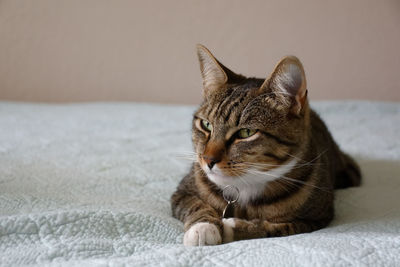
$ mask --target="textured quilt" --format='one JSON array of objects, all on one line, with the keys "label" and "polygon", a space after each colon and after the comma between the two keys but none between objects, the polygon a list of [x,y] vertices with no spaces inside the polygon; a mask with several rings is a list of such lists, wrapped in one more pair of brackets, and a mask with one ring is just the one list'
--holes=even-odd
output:
[{"label": "textured quilt", "polygon": [[386,103],[349,101],[345,102],[317,102],[312,105],[324,119],[342,149],[355,157],[361,166],[364,177],[362,187],[336,191],[336,219],[326,228],[315,232],[285,237],[241,241],[218,246],[185,248],[182,244],[183,224],[171,216],[169,199],[180,180],[189,170],[191,163],[180,155],[192,150],[190,137],[191,119],[194,107],[150,104],[120,103],[67,104],[59,105],[0,102],[0,266],[24,265],[111,266],[129,265],[140,266],[314,266],[400,266],[400,103]]}]

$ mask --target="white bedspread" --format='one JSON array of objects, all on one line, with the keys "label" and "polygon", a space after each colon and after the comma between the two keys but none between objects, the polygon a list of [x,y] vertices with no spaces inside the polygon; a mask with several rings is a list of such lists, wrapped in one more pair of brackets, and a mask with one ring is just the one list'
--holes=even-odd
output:
[{"label": "white bedspread", "polygon": [[345,266],[349,265],[368,266],[400,266],[400,103],[349,102],[320,102],[313,105],[326,121],[341,147],[359,160],[364,176],[363,186],[339,191],[336,196],[336,218],[328,228],[311,233],[285,237],[242,241],[218,246],[186,248],[182,245],[183,232],[182,223],[171,217],[169,199],[183,175],[189,170],[190,162],[178,156],[191,149],[190,132],[193,107],[124,103],[108,103],[53,105],[0,102],[0,264],[5,266],[26,264],[79,266],[104,265],[224,266],[246,265],[251,266]]}]

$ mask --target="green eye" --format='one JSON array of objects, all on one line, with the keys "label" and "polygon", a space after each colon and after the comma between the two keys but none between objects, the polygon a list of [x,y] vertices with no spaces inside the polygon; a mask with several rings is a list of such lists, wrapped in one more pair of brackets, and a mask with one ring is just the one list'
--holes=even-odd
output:
[{"label": "green eye", "polygon": [[256,130],[254,130],[245,128],[240,130],[239,130],[238,134],[238,138],[240,139],[244,139],[249,137],[253,135],[258,131]]},{"label": "green eye", "polygon": [[201,124],[204,130],[211,132],[213,128],[210,122],[209,122],[205,120],[201,120]]}]

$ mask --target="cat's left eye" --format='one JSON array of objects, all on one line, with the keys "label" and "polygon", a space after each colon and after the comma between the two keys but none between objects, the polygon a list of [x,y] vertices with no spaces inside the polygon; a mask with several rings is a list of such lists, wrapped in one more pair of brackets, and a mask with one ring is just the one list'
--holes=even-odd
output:
[{"label": "cat's left eye", "polygon": [[257,131],[258,130],[246,129],[248,128],[244,128],[240,130],[239,130],[237,135],[239,139],[243,139],[253,136]]},{"label": "cat's left eye", "polygon": [[204,130],[211,132],[213,128],[211,124],[211,123],[206,120],[201,120],[201,125]]}]

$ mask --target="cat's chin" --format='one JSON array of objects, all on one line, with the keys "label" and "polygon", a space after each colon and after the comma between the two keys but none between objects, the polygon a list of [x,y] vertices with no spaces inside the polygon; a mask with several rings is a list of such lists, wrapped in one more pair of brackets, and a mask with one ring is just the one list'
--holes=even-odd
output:
[{"label": "cat's chin", "polygon": [[205,169],[205,171],[203,167],[203,169],[207,176],[209,180],[221,187],[224,187],[230,185],[235,184],[238,178],[239,177],[232,176],[228,176],[223,174],[221,170],[217,167],[216,168],[215,166],[213,170]]},{"label": "cat's chin", "polygon": [[233,180],[234,180],[234,177],[221,175],[213,173],[208,173],[207,175],[209,179],[210,180],[216,184],[220,186],[224,186],[231,185]]}]

